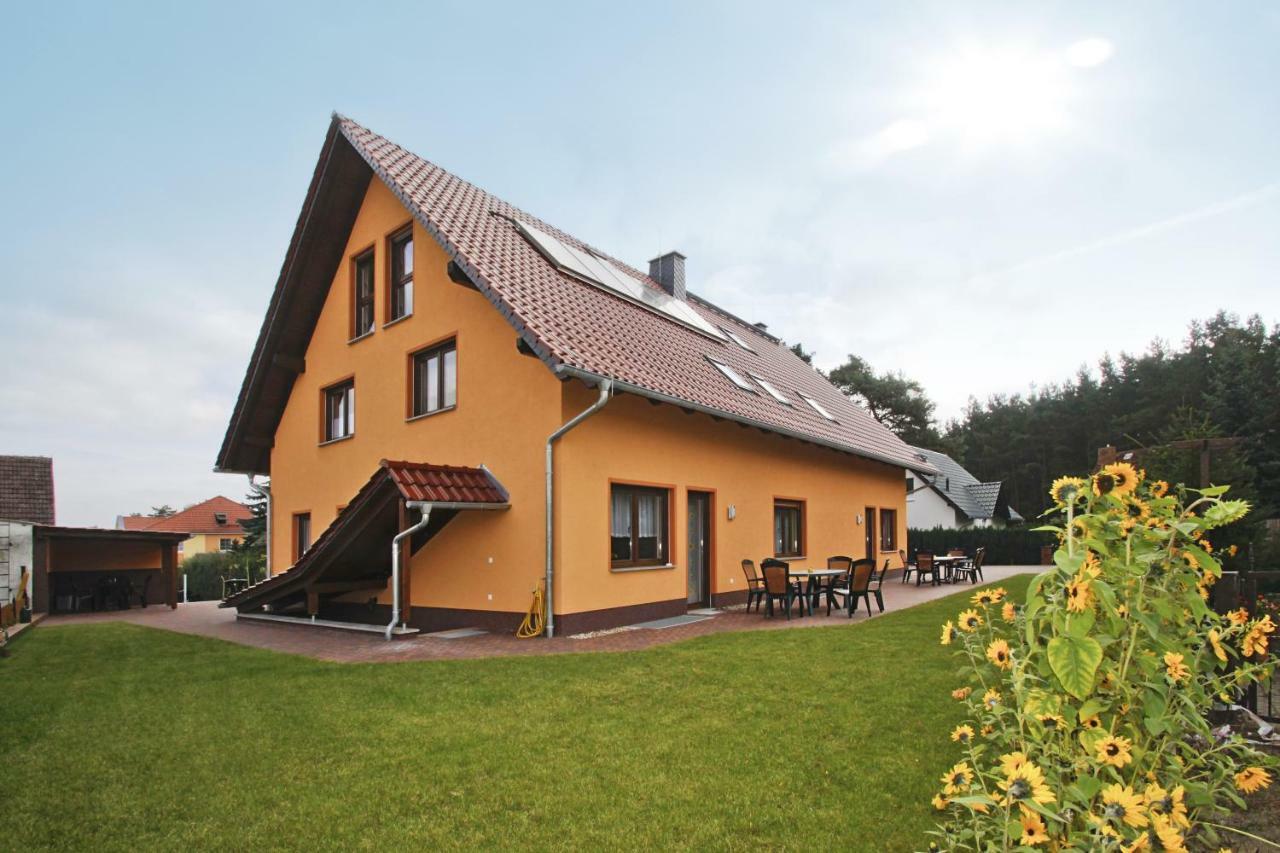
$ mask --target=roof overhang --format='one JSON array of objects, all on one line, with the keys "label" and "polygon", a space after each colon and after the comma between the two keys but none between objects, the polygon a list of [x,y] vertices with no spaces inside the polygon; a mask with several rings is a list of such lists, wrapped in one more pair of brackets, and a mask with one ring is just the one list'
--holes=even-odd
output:
[{"label": "roof overhang", "polygon": [[188,534],[180,532],[137,530],[124,530],[112,528],[90,528],[44,525],[33,525],[34,536],[41,539],[66,539],[147,542],[158,544],[177,544],[188,538]]}]

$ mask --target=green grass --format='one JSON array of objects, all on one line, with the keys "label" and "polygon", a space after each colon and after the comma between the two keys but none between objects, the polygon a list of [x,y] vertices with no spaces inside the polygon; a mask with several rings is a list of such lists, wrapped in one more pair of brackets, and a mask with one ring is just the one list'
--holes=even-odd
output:
[{"label": "green grass", "polygon": [[[333,664],[118,623],[37,629],[12,644],[13,656],[0,664],[0,847],[77,849],[232,848],[618,847],[920,849],[934,820],[929,799],[955,752],[946,736],[958,711],[948,693],[957,683],[957,663],[937,641],[939,624],[960,607],[957,596],[848,626],[716,635],[640,652],[391,664]],[[1005,585],[1022,590],[1026,578]]]}]

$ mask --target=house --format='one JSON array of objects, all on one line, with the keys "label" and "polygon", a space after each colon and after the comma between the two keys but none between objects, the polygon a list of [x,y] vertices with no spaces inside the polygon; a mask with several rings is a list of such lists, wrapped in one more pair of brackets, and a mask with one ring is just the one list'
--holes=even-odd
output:
[{"label": "house", "polygon": [[186,535],[167,531],[138,531],[60,526],[56,524],[52,460],[47,457],[0,456],[0,604],[15,598],[21,578],[27,577],[27,594],[35,613],[92,608],[108,604],[166,604],[175,608],[177,548]]},{"label": "house", "polygon": [[253,517],[251,509],[246,505],[222,496],[217,496],[165,517],[137,515],[119,516],[117,522],[118,529],[181,532],[188,534],[188,538],[179,544],[179,561],[198,554],[230,551],[244,540],[245,532],[240,523]]},{"label": "house", "polygon": [[907,472],[907,525],[912,529],[983,527],[1002,527],[1012,523],[1019,523],[1024,519],[1008,504],[1004,485],[1000,482],[981,482],[949,456],[940,452],[919,447],[912,447],[920,463],[934,468],[934,474],[921,467],[912,467]]},{"label": "house", "polygon": [[334,115],[221,448],[216,470],[270,476],[268,579],[222,602],[246,615],[298,614],[429,630],[468,626],[510,632],[529,608],[535,588],[545,584],[549,635],[607,628],[746,600],[741,560],[773,557],[822,566],[827,555],[896,552],[906,533],[904,471],[913,466],[932,471],[910,448],[763,330],[689,291],[683,254],[671,251],[652,260],[646,274],[428,162],[348,119]]}]

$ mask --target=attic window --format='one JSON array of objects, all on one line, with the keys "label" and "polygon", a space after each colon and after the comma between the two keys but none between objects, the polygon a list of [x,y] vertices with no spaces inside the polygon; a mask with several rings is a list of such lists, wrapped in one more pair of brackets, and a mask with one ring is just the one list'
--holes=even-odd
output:
[{"label": "attic window", "polygon": [[787,397],[770,382],[757,375],[752,374],[752,378],[771,396],[778,401],[786,405],[790,406],[791,402]]},{"label": "attic window", "polygon": [[215,523],[219,525],[226,525],[228,520],[227,514],[223,512],[215,512],[214,517]]},{"label": "attic window", "polygon": [[829,412],[816,400],[802,392],[798,392],[800,397],[812,408],[819,414],[826,419],[832,422],[836,422],[836,418]]},{"label": "attic window", "polygon": [[754,350],[745,340],[729,329],[725,327],[720,327],[721,331],[732,341],[740,347],[751,352],[755,352]]},{"label": "attic window", "polygon": [[742,390],[752,393],[756,393],[754,386],[738,372],[731,367],[708,357],[709,362],[735,385]]},{"label": "attic window", "polygon": [[699,332],[722,341],[725,335],[686,303],[657,288],[646,284],[609,261],[584,248],[579,248],[518,220],[511,220],[526,239],[550,262],[558,269]]}]

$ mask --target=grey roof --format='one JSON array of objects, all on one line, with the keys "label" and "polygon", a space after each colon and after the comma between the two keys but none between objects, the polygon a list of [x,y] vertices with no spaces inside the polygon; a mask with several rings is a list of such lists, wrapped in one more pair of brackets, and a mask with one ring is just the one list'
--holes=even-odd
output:
[{"label": "grey roof", "polygon": [[[1003,485],[1001,481],[981,482],[952,458],[943,453],[920,447],[912,447],[923,464],[920,469],[913,469],[918,476],[957,509],[972,519],[987,519],[999,515]],[[1004,507],[1010,520],[1021,521],[1023,517],[1005,503]],[[924,465],[930,465],[937,470],[937,474],[929,474]]]}]

